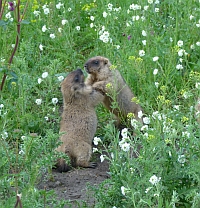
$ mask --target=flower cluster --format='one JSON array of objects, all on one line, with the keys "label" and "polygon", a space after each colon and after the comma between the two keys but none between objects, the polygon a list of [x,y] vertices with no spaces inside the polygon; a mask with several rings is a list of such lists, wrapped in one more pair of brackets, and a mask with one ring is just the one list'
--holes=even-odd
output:
[{"label": "flower cluster", "polygon": [[105,31],[105,27],[103,25],[101,29],[99,32],[99,37],[100,35],[99,39],[105,43],[111,42],[110,43],[112,42],[112,38],[111,40],[110,35],[108,31]]},{"label": "flower cluster", "polygon": [[119,143],[120,148],[124,151],[127,152],[130,150],[130,137],[128,135],[129,133],[127,128],[125,128],[121,130],[121,134],[122,138],[120,142]]}]

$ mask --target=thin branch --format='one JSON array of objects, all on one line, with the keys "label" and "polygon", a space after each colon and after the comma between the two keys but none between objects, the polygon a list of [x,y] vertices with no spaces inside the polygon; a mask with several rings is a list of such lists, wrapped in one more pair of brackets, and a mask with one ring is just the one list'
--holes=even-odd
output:
[{"label": "thin branch", "polygon": [[[20,34],[21,28],[20,21],[21,23],[20,12],[20,0],[18,0],[17,7],[17,34],[16,39],[15,46],[9,60],[8,64],[9,68],[13,60],[13,58],[15,54],[19,44]],[[5,72],[1,83],[0,90],[1,91],[3,90],[3,86],[4,86],[7,75]],[[27,5],[26,6],[27,8]]]},{"label": "thin branch", "polygon": [[5,0],[5,1],[3,5],[2,7],[2,3],[3,3],[2,1],[4,0],[0,0],[0,21],[2,19],[3,13],[7,0]]}]

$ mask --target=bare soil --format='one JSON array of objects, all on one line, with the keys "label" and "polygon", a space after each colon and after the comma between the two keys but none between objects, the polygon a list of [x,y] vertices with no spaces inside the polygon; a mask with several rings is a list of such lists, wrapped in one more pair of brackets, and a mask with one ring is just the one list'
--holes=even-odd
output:
[{"label": "bare soil", "polygon": [[93,186],[97,186],[102,182],[109,177],[108,170],[109,172],[109,166],[108,161],[104,160],[101,164],[99,157],[99,155],[96,155],[97,166],[95,169],[87,168],[82,168],[74,169],[68,172],[62,173],[60,173],[55,170],[53,170],[53,180],[44,179],[49,177],[42,177],[42,181],[39,183],[38,188],[40,189],[44,189],[44,187],[47,191],[51,190],[55,190],[56,198],[60,200],[70,200],[72,205],[65,205],[65,208],[69,208],[70,207],[74,208],[79,207],[86,207],[83,205],[87,204],[87,207],[94,207],[95,203],[95,200],[92,193],[88,189],[88,184]]}]

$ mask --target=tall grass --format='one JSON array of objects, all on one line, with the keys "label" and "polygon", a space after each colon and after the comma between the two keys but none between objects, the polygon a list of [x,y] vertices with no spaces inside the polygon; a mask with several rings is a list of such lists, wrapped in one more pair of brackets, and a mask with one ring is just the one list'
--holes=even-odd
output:
[{"label": "tall grass", "polygon": [[[62,103],[62,98],[60,90],[60,83],[67,73],[79,67],[83,68],[85,62],[89,57],[100,55],[108,57],[121,73],[139,100],[148,122],[145,126],[135,124],[138,139],[132,136],[132,126],[124,130],[122,136],[107,119],[110,115],[101,105],[97,110],[99,125],[97,136],[103,138],[102,142],[108,154],[102,153],[110,162],[110,179],[101,184],[94,196],[97,200],[96,207],[200,207],[200,177],[199,173],[200,165],[200,131],[195,116],[194,106],[200,93],[200,40],[199,36],[200,26],[200,0],[163,0],[121,1],[117,0],[109,1],[49,1],[32,1],[18,0],[14,2],[14,6],[4,0],[0,0],[0,75],[1,81],[6,74],[5,83],[0,83],[3,89],[0,93],[0,172],[0,207],[13,207],[16,202],[16,194],[22,194],[23,207],[41,207],[50,203],[49,207],[62,207],[65,202],[57,202],[49,198],[49,193],[44,190],[36,190],[36,182],[39,175],[53,166],[56,156],[53,150],[58,145],[57,141],[59,128],[59,107]],[[10,60],[16,45],[17,47],[14,57]],[[20,25],[20,32],[16,29]],[[19,38],[19,43],[14,42]]]}]

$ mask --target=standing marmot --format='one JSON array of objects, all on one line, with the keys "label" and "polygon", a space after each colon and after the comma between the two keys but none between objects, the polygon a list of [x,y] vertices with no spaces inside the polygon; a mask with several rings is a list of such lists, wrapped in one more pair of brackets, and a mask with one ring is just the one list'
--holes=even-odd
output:
[{"label": "standing marmot", "polygon": [[197,103],[195,107],[195,111],[196,109],[195,115],[197,118],[198,123],[200,124],[200,98],[198,98]]},{"label": "standing marmot", "polygon": [[[123,123],[123,120],[126,120],[128,112],[129,113],[134,113],[135,117],[138,121],[143,122],[142,120],[143,119],[138,117],[138,112],[143,110],[142,109],[140,105],[135,103],[136,102],[131,102],[131,100],[134,96],[134,95],[131,91],[131,90],[121,75],[119,71],[115,69],[113,70],[110,69],[111,64],[109,60],[107,58],[99,56],[95,56],[97,57],[90,58],[85,64],[85,68],[88,74],[89,74],[85,82],[86,85],[91,85],[95,88],[101,90],[106,93],[110,94],[114,94],[111,92],[114,91],[116,95],[115,96],[116,101],[118,104],[118,110],[117,108],[113,109],[111,108],[113,100],[110,96],[106,95],[103,102],[106,108],[107,108],[118,117],[118,125]],[[111,90],[107,87],[105,86],[110,83],[111,85]]]},{"label": "standing marmot", "polygon": [[[68,74],[61,84],[61,89],[63,97],[63,110],[60,125],[60,132],[64,134],[59,138],[63,143],[55,150],[65,153],[69,156],[71,160],[72,166],[76,167],[79,166],[84,167],[88,167],[95,168],[97,163],[89,162],[91,157],[92,151],[92,140],[93,140],[97,125],[97,117],[95,111],[95,106],[103,101],[104,96],[99,92],[95,90],[90,86],[86,86],[84,83],[84,77],[83,73],[81,69],[78,69]],[[58,171],[63,172],[70,170],[66,163],[64,159],[59,159],[57,165]]]}]

